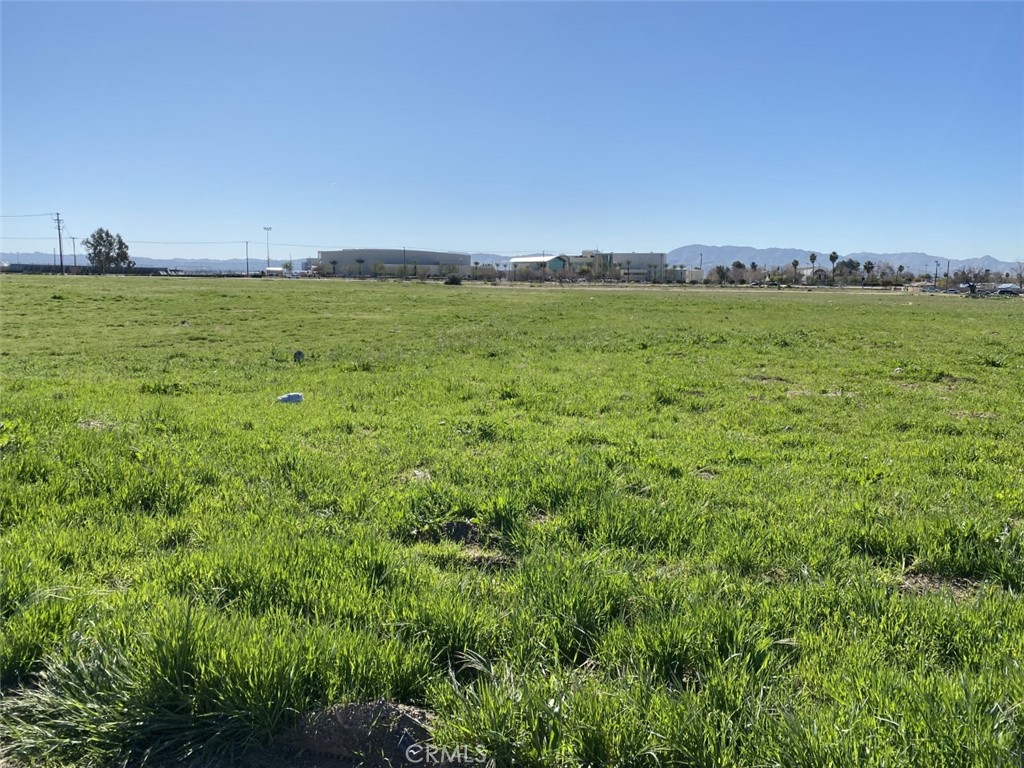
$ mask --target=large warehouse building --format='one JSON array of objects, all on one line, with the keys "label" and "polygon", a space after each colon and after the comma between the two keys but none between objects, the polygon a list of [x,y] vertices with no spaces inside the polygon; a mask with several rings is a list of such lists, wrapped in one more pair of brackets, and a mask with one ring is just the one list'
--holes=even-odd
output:
[{"label": "large warehouse building", "polygon": [[318,252],[318,267],[320,274],[343,276],[376,276],[391,275],[415,277],[443,275],[454,273],[463,273],[470,266],[471,258],[469,254],[405,249],[342,249],[344,250]]}]

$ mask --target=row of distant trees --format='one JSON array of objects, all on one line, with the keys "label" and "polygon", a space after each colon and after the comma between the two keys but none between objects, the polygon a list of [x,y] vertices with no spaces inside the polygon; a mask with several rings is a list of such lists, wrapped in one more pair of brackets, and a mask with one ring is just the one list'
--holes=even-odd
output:
[{"label": "row of distant trees", "polygon": [[813,253],[809,257],[811,272],[810,276],[802,274],[799,260],[793,260],[788,267],[769,267],[752,262],[748,265],[740,261],[734,261],[730,267],[717,265],[709,277],[712,282],[738,284],[767,280],[783,283],[828,284],[862,284],[903,285],[919,279],[934,280],[939,276],[943,279],[947,287],[952,284],[973,284],[1015,279],[1024,288],[1024,262],[1018,262],[1013,273],[997,273],[987,269],[963,269],[939,274],[927,273],[916,275],[901,265],[893,265],[887,262],[877,264],[870,260],[863,263],[851,258],[841,259],[835,251],[828,255],[829,267],[817,267],[818,255]]}]

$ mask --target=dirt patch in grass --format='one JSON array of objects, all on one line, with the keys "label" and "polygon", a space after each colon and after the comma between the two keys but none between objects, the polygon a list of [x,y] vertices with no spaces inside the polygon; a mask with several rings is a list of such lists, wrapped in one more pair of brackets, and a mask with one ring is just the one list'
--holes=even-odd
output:
[{"label": "dirt patch in grass", "polygon": [[501,552],[470,546],[465,549],[466,563],[472,567],[487,571],[491,571],[506,570],[514,565],[513,559]]},{"label": "dirt patch in grass", "polygon": [[108,430],[113,429],[116,425],[112,422],[96,419],[85,419],[78,422],[77,426],[82,429],[89,430]]},{"label": "dirt patch in grass", "polygon": [[927,573],[908,573],[903,576],[898,587],[899,591],[906,594],[926,595],[950,592],[955,600],[960,601],[968,599],[979,589],[981,582],[972,579],[961,577],[950,577]]},{"label": "dirt patch in grass", "polygon": [[787,379],[780,377],[759,374],[749,377],[745,377],[740,381],[749,382],[754,382],[767,384],[772,383],[790,383]]},{"label": "dirt patch in grass", "polygon": [[480,528],[477,524],[466,521],[446,521],[439,526],[439,537],[443,540],[447,540],[465,544],[475,544],[479,543],[482,537]]},{"label": "dirt patch in grass", "polygon": [[245,763],[254,768],[378,768],[409,765],[405,751],[415,745],[429,742],[430,737],[427,729],[431,716],[426,710],[382,700],[372,702],[341,705],[302,716],[293,730],[282,738],[280,743],[249,757]]},{"label": "dirt patch in grass", "polygon": [[969,418],[985,420],[989,420],[998,418],[997,414],[989,412],[954,411],[951,415],[957,418]]},{"label": "dirt patch in grass", "polygon": [[431,473],[425,469],[412,469],[403,473],[398,478],[404,482],[428,483],[433,480]]}]

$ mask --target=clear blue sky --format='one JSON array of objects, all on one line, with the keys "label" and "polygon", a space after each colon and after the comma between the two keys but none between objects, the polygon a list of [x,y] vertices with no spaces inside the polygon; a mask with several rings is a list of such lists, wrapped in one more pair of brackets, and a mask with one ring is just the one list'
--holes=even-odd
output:
[{"label": "clear blue sky", "polygon": [[[886,252],[920,250],[944,258],[1024,259],[1024,3],[264,3],[2,2],[2,13],[2,208],[5,215],[59,210],[79,238],[101,225],[123,234],[137,256],[238,257],[242,246],[160,246],[140,241],[250,241],[261,256],[268,225],[274,258],[311,255],[297,245],[415,247],[508,253],[592,249],[665,251],[689,243]],[[56,244],[48,219],[3,219],[2,251],[49,250]]]}]

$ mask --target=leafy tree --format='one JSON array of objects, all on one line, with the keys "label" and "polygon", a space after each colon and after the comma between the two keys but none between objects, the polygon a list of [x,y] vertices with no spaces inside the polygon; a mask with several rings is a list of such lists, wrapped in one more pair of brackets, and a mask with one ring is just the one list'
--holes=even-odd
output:
[{"label": "leafy tree", "polygon": [[134,268],[135,264],[130,258],[128,246],[119,234],[113,235],[106,228],[100,228],[82,241],[87,254],[88,261],[103,274],[109,269],[120,269],[125,270]]},{"label": "leafy tree", "polygon": [[287,273],[291,273],[293,269],[293,263],[290,259],[282,263],[283,270]]}]

